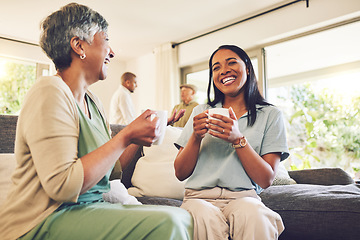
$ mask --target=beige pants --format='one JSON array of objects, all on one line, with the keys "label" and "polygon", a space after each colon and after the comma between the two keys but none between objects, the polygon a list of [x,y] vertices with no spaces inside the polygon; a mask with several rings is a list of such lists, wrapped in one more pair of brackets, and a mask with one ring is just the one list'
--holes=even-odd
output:
[{"label": "beige pants", "polygon": [[277,239],[284,228],[280,215],[265,206],[254,190],[235,192],[216,187],[216,188],[198,191],[196,190],[186,189],[184,199],[181,207],[187,210],[192,216],[194,220],[194,240],[225,240],[229,239],[238,240],[266,240]]}]

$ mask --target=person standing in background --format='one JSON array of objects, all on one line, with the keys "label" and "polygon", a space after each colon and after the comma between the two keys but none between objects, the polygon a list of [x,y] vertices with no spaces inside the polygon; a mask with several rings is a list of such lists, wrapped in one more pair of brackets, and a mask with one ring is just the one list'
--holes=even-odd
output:
[{"label": "person standing in background", "polygon": [[191,84],[183,84],[180,86],[181,94],[181,103],[177,105],[173,108],[172,113],[176,111],[180,111],[181,109],[185,109],[185,112],[183,117],[173,124],[174,127],[184,127],[190,116],[194,107],[198,105],[198,103],[194,101],[194,97],[196,93],[196,86],[195,86]]},{"label": "person standing in background", "polygon": [[137,86],[136,75],[130,72],[125,72],[121,77],[121,84],[112,97],[110,105],[110,123],[117,124],[127,125],[135,119],[135,110],[131,96]]},{"label": "person standing in background", "polygon": [[[112,124],[116,124],[127,125],[131,123],[136,117],[134,105],[131,96],[137,86],[136,74],[129,72],[125,72],[121,77],[121,84],[112,97],[110,105],[110,118],[109,122]],[[175,124],[183,117],[185,110],[180,109],[177,111],[173,111],[171,115],[168,119],[168,124]]]}]

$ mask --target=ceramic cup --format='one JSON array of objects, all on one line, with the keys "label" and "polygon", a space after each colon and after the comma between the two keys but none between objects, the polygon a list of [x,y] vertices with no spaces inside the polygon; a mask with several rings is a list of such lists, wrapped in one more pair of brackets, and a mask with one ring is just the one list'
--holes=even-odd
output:
[{"label": "ceramic cup", "polygon": [[167,118],[168,112],[166,111],[160,110],[156,110],[156,113],[151,115],[150,118],[151,122],[156,116],[158,119],[156,129],[156,137],[154,143],[153,141],[153,145],[160,145],[163,141],[165,135],[167,123]]},{"label": "ceramic cup", "polygon": [[[229,109],[225,108],[212,108],[208,110],[209,114],[209,119],[214,119],[216,118],[211,117],[212,114],[217,114],[222,115],[227,117],[231,116],[229,114]],[[219,119],[215,119],[217,120],[219,120]]]},{"label": "ceramic cup", "polygon": [[[225,108],[212,108],[208,110],[208,112],[209,116],[208,114],[209,119],[219,120],[221,120],[213,117],[210,116],[213,114],[217,114],[222,115],[227,117],[231,116],[229,114],[229,109]],[[213,131],[216,132],[218,131]]]}]

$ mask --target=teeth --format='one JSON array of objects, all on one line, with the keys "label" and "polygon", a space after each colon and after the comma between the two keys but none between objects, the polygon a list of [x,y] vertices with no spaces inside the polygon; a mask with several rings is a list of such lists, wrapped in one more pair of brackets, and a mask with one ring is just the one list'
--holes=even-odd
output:
[{"label": "teeth", "polygon": [[222,81],[223,85],[224,84],[229,81],[235,80],[235,78],[233,77],[229,77],[222,79]]}]

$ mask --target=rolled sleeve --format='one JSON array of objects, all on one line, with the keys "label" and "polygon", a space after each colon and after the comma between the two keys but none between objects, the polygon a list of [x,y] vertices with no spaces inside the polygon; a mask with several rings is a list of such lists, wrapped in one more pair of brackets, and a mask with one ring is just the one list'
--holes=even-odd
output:
[{"label": "rolled sleeve", "polygon": [[289,151],[288,149],[286,135],[286,131],[285,127],[282,113],[277,108],[271,107],[269,113],[267,120],[260,154],[261,156],[272,152],[281,152],[281,161],[286,159],[289,155]]}]

